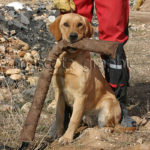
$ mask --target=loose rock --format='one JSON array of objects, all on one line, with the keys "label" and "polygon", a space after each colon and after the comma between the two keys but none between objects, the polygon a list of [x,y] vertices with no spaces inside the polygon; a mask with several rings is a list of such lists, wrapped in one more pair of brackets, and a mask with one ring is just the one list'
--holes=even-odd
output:
[{"label": "loose rock", "polygon": [[29,113],[28,112],[31,106],[31,102],[28,102],[26,103],[22,106],[21,111],[25,113]]},{"label": "loose rock", "polygon": [[17,74],[21,73],[21,70],[19,69],[9,69],[6,71],[6,75],[10,75]]},{"label": "loose rock", "polygon": [[35,77],[37,76],[33,77],[28,77],[27,82],[29,82],[31,86],[36,86],[38,81],[39,77]]},{"label": "loose rock", "polygon": [[23,57],[25,56],[26,52],[24,51],[18,51],[18,56]]},{"label": "loose rock", "polygon": [[137,143],[142,144],[143,143],[143,139],[141,138],[137,140]]},{"label": "loose rock", "polygon": [[55,21],[56,17],[54,16],[49,16],[48,18],[50,22],[51,23]]},{"label": "loose rock", "polygon": [[1,41],[2,43],[6,41],[2,36],[0,39],[0,43]]},{"label": "loose rock", "polygon": [[32,65],[34,62],[32,55],[30,53],[26,53],[24,57],[24,59],[26,62],[30,62]]},{"label": "loose rock", "polygon": [[0,81],[2,81],[6,78],[4,76],[0,76]]},{"label": "loose rock", "polygon": [[19,74],[13,74],[9,77],[13,80],[21,80],[22,78],[23,77]]},{"label": "loose rock", "polygon": [[5,47],[4,46],[0,46],[0,53],[5,53]]}]

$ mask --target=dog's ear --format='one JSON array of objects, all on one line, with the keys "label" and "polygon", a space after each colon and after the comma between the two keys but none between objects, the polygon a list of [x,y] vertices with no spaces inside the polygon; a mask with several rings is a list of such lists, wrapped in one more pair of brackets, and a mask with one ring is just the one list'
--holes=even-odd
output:
[{"label": "dog's ear", "polygon": [[90,38],[93,34],[94,30],[92,26],[89,22],[87,18],[85,18],[86,28],[85,33],[85,37]]},{"label": "dog's ear", "polygon": [[57,18],[54,22],[49,25],[49,31],[51,32],[55,39],[57,41],[61,40],[62,36],[59,28],[60,21],[62,16],[61,16],[57,17]]}]

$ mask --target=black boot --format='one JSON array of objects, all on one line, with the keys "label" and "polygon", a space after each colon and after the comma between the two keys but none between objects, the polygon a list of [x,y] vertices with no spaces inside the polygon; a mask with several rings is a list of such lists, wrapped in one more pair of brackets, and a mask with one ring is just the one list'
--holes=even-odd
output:
[{"label": "black boot", "polygon": [[122,126],[129,127],[136,126],[136,121],[133,120],[128,114],[126,107],[125,108],[127,101],[127,88],[129,85],[129,71],[127,65],[125,53],[123,47],[124,44],[122,43],[121,42],[117,49],[116,54],[116,55],[115,59],[110,58],[112,57],[106,56],[102,56],[103,61],[104,65],[105,75],[106,79],[114,91],[117,99],[119,100],[122,112],[121,118],[120,122]]},{"label": "black boot", "polygon": [[136,121],[131,118],[128,114],[128,112],[126,108],[127,102],[127,86],[125,86],[121,87],[113,88],[114,91],[116,96],[120,103],[122,113],[121,111],[121,117],[120,124],[125,127],[136,127]]},{"label": "black boot", "polygon": [[120,104],[121,106],[122,113],[121,117],[120,124],[125,127],[136,127],[136,121],[131,118],[128,114],[128,112],[124,104]]}]

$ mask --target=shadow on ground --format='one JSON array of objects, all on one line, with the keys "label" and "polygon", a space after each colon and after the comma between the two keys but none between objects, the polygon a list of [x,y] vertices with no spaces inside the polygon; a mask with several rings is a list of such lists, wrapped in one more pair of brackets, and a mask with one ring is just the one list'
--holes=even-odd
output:
[{"label": "shadow on ground", "polygon": [[146,114],[146,113],[150,111],[150,82],[146,82],[148,83],[139,83],[135,84],[132,86],[128,88],[128,106],[129,114],[132,115],[140,116],[141,117]]}]

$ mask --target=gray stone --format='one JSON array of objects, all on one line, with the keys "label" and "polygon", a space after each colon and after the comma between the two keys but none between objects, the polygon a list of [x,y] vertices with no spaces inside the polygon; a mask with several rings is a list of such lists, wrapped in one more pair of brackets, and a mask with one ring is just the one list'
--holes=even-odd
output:
[{"label": "gray stone", "polygon": [[5,19],[4,15],[0,10],[0,21],[4,21]]},{"label": "gray stone", "polygon": [[19,58],[15,58],[14,61],[14,66],[18,68],[21,68],[21,62]]},{"label": "gray stone", "polygon": [[23,71],[26,67],[26,63],[23,61],[21,61],[21,66],[20,66],[22,70],[23,68]]},{"label": "gray stone", "polygon": [[13,20],[13,25],[19,28],[26,29],[27,31],[28,28],[20,22],[16,20]]},{"label": "gray stone", "polygon": [[21,23],[26,24],[26,25],[30,24],[30,22],[28,18],[29,17],[26,17],[22,12],[20,15],[21,19]]},{"label": "gray stone", "polygon": [[11,10],[7,12],[14,18],[18,17],[18,15],[15,10]]}]

